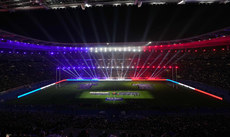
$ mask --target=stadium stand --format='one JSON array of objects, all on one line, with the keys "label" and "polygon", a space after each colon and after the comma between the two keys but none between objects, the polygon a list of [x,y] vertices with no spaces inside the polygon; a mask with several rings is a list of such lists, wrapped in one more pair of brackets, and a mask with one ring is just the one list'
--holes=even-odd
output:
[{"label": "stadium stand", "polygon": [[173,115],[161,115],[137,116],[113,115],[113,117],[108,117],[99,115],[95,116],[81,116],[77,115],[57,114],[37,112],[38,113],[30,112],[4,112],[0,111],[0,121],[2,121],[0,125],[1,130],[0,137],[6,134],[10,134],[12,137],[31,136],[36,136],[47,137],[53,136],[58,137],[62,137],[66,136],[71,137],[75,136],[82,137],[92,136],[105,137],[109,136],[120,137],[138,137],[171,136],[175,137],[188,136],[228,136],[229,132],[230,125],[229,123],[230,119],[229,115],[197,115],[189,115],[185,116]]}]

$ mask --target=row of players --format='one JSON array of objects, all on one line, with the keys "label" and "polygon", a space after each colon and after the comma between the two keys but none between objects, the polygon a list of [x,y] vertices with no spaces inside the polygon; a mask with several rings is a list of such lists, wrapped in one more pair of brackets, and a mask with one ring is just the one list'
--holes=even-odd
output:
[{"label": "row of players", "polygon": [[[119,93],[116,92],[111,93],[114,95],[128,95],[139,96],[140,94],[141,93],[135,92],[117,92]],[[110,92],[90,92],[91,95],[110,95]]]}]

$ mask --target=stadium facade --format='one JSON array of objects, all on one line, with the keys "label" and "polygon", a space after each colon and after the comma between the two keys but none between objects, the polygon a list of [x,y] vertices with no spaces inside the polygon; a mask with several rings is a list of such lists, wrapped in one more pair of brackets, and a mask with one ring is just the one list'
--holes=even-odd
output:
[{"label": "stadium facade", "polygon": [[[56,70],[56,77],[60,77],[60,73],[64,72],[66,74],[62,78],[105,78],[109,79],[142,78],[173,78],[177,79],[177,74],[173,77],[173,73],[177,73],[178,68],[181,72],[180,66],[184,67],[180,63],[181,60],[192,55],[197,55],[201,53],[216,52],[225,52],[229,51],[230,39],[230,28],[225,28],[225,29],[202,35],[195,37],[185,39],[168,41],[144,42],[111,43],[59,43],[43,41],[30,38],[18,35],[3,31],[0,31],[0,54],[5,55],[11,55],[40,57],[44,56],[50,62],[54,64],[52,67]],[[61,78],[55,78],[60,80]]]},{"label": "stadium facade", "polygon": [[8,0],[4,1],[0,1],[0,11],[4,12],[7,11],[11,11],[9,12],[20,10],[25,10],[44,9],[56,9],[75,8],[80,8],[84,10],[87,8],[94,7],[113,6],[135,6],[140,7],[143,5],[153,5],[172,4],[189,4],[193,3],[204,4],[213,4],[211,3],[225,4],[229,3],[229,0],[22,0],[24,1],[16,0]]},{"label": "stadium facade", "polygon": [[[21,75],[16,75],[15,83],[20,83],[21,77],[29,78],[29,82],[36,82],[54,79],[39,86],[38,86],[33,90],[20,95],[20,91],[17,95],[19,97],[36,92],[51,86],[58,85],[65,81],[150,81],[166,81],[208,95],[216,97],[221,100],[230,98],[227,92],[223,90],[219,91],[218,89],[203,87],[202,84],[192,82],[186,80],[198,81],[210,84],[216,83],[217,87],[221,87],[225,89],[229,88],[228,81],[228,71],[222,71],[224,70],[228,70],[229,66],[227,62],[230,49],[230,28],[227,28],[191,38],[177,40],[167,41],[131,42],[123,43],[59,43],[43,41],[22,36],[4,31],[0,31],[0,50],[1,62],[11,63],[12,71],[6,72],[8,77],[14,73],[10,73],[15,71]],[[224,74],[218,77],[220,80],[216,81],[216,75],[220,74]],[[25,72],[30,73],[25,75]]]}]

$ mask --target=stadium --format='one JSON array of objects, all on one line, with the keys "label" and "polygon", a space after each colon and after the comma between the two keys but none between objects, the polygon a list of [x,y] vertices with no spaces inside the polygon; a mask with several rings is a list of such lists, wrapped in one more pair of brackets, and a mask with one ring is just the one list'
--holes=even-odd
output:
[{"label": "stadium", "polygon": [[[182,136],[225,136],[229,135],[230,91],[229,75],[230,65],[230,31],[228,15],[229,0],[200,0],[196,1],[190,0],[162,0],[108,1],[56,1],[48,0],[46,1],[8,1],[0,2],[0,16],[3,20],[0,24],[0,123],[0,136],[53,136],[57,137],[72,136],[84,137],[93,136],[107,137]],[[181,20],[188,21],[181,33],[175,36],[177,30],[181,29],[180,22],[185,23]],[[205,22],[208,14],[214,15],[208,18],[206,30],[204,29],[206,24],[202,26],[199,22]],[[182,11],[186,16],[190,14],[195,16],[189,18],[178,16]],[[142,27],[142,18],[149,18]],[[174,13],[162,12],[166,9],[173,10]],[[142,17],[148,10],[150,17]],[[160,19],[165,14],[169,14],[164,20]],[[161,20],[158,25],[153,23]],[[174,29],[168,23],[174,24]],[[173,20],[167,20],[169,16]],[[109,19],[112,15],[114,20]],[[87,15],[90,19],[85,19]]]}]

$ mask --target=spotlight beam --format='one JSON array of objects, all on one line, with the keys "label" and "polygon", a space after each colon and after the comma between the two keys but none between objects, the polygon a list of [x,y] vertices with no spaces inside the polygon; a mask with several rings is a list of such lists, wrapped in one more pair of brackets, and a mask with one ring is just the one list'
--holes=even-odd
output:
[{"label": "spotlight beam", "polygon": [[[93,67],[95,67],[93,64],[90,54],[91,53],[87,53],[90,59],[91,65]],[[94,68],[93,71],[97,79],[97,75]]]},{"label": "spotlight beam", "polygon": [[133,61],[135,56],[136,56],[136,52],[133,56],[133,57],[125,73],[123,77],[125,77],[129,69],[131,64],[132,64]]},{"label": "spotlight beam", "polygon": [[[60,52],[60,53],[68,64],[72,67],[73,67],[73,66],[64,55]],[[71,69],[70,71],[72,72]],[[78,74],[78,73],[77,72],[77,74]]]},{"label": "spotlight beam", "polygon": [[125,54],[124,53],[126,52],[123,52],[123,57],[121,65],[121,78],[123,75],[124,66]]},{"label": "spotlight beam", "polygon": [[[120,77],[119,73],[118,72],[118,68],[116,67],[116,69],[118,77]],[[116,65],[117,67],[116,59],[114,59],[115,67]]]},{"label": "spotlight beam", "polygon": [[90,74],[84,69],[82,69],[83,71],[87,73],[90,77],[92,77],[91,74]]},{"label": "spotlight beam", "polygon": [[[159,54],[149,66],[150,66],[157,61],[157,59],[163,54]],[[149,68],[145,68],[145,70],[137,77],[141,77],[148,69]]]},{"label": "spotlight beam", "polygon": [[199,16],[200,12],[199,10],[195,10],[195,12],[193,12],[193,14],[189,19],[187,23],[185,23],[185,25],[183,27],[181,32],[177,34],[179,35],[175,38],[177,39],[184,35],[189,28],[195,23],[193,22],[197,20],[195,19],[199,17],[198,14]]},{"label": "spotlight beam", "polygon": [[[185,56],[187,54],[183,53],[185,54],[183,55],[175,61],[171,64],[173,65],[174,64]],[[160,75],[163,71],[162,71],[156,76],[154,77],[156,77]]]},{"label": "spotlight beam", "polygon": [[[172,55],[174,56],[169,59],[171,60],[167,60],[169,61],[165,63],[164,66],[168,65],[180,52],[179,51],[174,55]],[[160,73],[162,69],[164,71],[166,69],[161,68],[152,76],[154,77],[158,76],[158,73]]]},{"label": "spotlight beam", "polygon": [[78,77],[74,74],[69,72],[64,69],[60,69],[64,71],[75,78]]},{"label": "spotlight beam", "polygon": [[104,13],[101,9],[100,11],[101,17],[100,15],[103,25],[104,29],[107,39],[108,43],[110,40],[110,32],[109,34],[107,23],[104,17],[105,17]]},{"label": "spotlight beam", "polygon": [[[29,16],[32,20],[39,28],[39,30],[41,30],[44,35],[51,41],[54,41],[54,38],[45,30],[47,29],[43,29],[45,28],[40,24],[38,20],[29,14],[28,13]],[[14,23],[14,25],[15,25],[15,24]]]},{"label": "spotlight beam", "polygon": [[[86,43],[86,41],[84,37],[84,33],[82,34],[81,35],[82,31],[80,27],[79,28],[79,29],[77,28],[74,22],[74,19],[76,18],[72,18],[68,10],[66,11],[67,15],[66,15],[70,22],[73,27],[74,31],[76,32],[83,42],[84,43]],[[79,20],[77,20],[78,24],[79,24]],[[80,29],[80,31],[78,30]],[[80,25],[78,25],[78,26],[79,26]]]},{"label": "spotlight beam", "polygon": [[[65,59],[69,65],[73,68],[73,67],[68,61],[62,53],[61,54]],[[76,64],[78,64],[78,66],[80,66],[78,62],[77,62],[73,59]],[[93,77],[89,74],[87,73],[89,72],[87,72],[83,69],[90,77]],[[81,56],[81,53],[80,54]],[[84,58],[83,59],[84,61]],[[80,75],[79,74],[79,76],[80,76]]]},{"label": "spotlight beam", "polygon": [[128,36],[129,28],[130,16],[131,12],[129,7],[128,10],[126,13],[126,21],[125,26],[126,30],[125,28],[125,35],[124,40],[126,43]]},{"label": "spotlight beam", "polygon": [[95,20],[94,22],[95,19],[92,17],[95,17],[91,14],[93,14],[89,9],[89,15],[88,13],[89,17],[93,30],[96,40],[99,44],[100,40],[98,33],[97,28],[95,24]]},{"label": "spotlight beam", "polygon": [[[54,57],[52,56],[57,62],[60,62],[58,63],[63,65],[61,66],[65,66],[65,64],[64,64]],[[64,55],[60,52],[61,55],[66,59]],[[70,65],[71,65],[72,68],[72,65],[68,62],[66,62]],[[72,72],[71,69],[70,71]]]},{"label": "spotlight beam", "polygon": [[135,78],[136,76],[137,67],[139,64],[141,55],[143,54],[141,53],[140,52],[138,59],[135,70],[134,75]]},{"label": "spotlight beam", "polygon": [[66,71],[67,70],[71,73],[76,77],[79,77],[72,71],[70,70],[72,69],[61,69]]},{"label": "spotlight beam", "polygon": [[[98,65],[99,67],[100,65],[95,57],[92,55],[92,56]],[[106,78],[109,76],[106,76],[106,75],[103,70],[103,69],[100,68],[100,69]]]},{"label": "spotlight beam", "polygon": [[55,12],[54,12],[58,18],[59,22],[61,22],[63,27],[64,27],[66,32],[67,32],[67,34],[70,38],[73,43],[75,43],[75,40],[72,35],[69,28],[65,22],[63,21],[63,17],[60,16],[62,15],[60,15]]},{"label": "spotlight beam", "polygon": [[[167,52],[167,53],[158,65],[159,67],[161,65],[167,56],[168,56],[169,52]],[[156,67],[156,68],[150,77],[152,77],[158,69],[158,67]]]},{"label": "spotlight beam", "polygon": [[112,71],[113,67],[112,69],[113,59],[113,54],[115,53],[111,52],[111,68],[110,77],[112,77],[112,72],[113,70]]},{"label": "spotlight beam", "polygon": [[[89,69],[89,66],[84,57],[81,53],[82,52],[78,51],[78,54],[79,52],[83,60]],[[89,70],[93,77],[95,77],[93,74],[93,73],[90,68]]]},{"label": "spotlight beam", "polygon": [[[76,64],[76,62],[70,54],[69,57],[75,62]],[[81,77],[79,73],[74,69],[75,73],[78,74],[79,77]],[[71,67],[73,67],[72,64]],[[68,55],[68,54],[67,53],[67,55]],[[78,64],[78,63],[77,62],[77,64]]]},{"label": "spotlight beam", "polygon": [[[105,62],[105,59],[103,53],[101,53],[102,58],[104,66],[107,66]],[[105,69],[107,76],[108,78],[109,76],[109,74],[107,68]]]},{"label": "spotlight beam", "polygon": [[78,72],[74,69],[73,69],[76,74],[80,77],[81,77]]},{"label": "spotlight beam", "polygon": [[113,40],[112,38],[113,42],[115,42],[116,38],[117,25],[118,19],[118,15],[119,9],[118,11],[116,7],[114,10],[116,11],[114,11],[114,15],[113,28]]},{"label": "spotlight beam", "polygon": [[[150,13],[148,18],[148,21],[147,22],[148,24],[146,25],[146,27],[145,27],[145,31],[144,31],[143,37],[142,37],[142,41],[145,41],[147,36],[148,35],[149,31],[153,29],[150,29],[150,27],[155,25],[152,25],[153,21],[155,18],[157,14],[154,14],[154,11],[151,12],[149,12]],[[154,15],[153,14],[154,14]]]},{"label": "spotlight beam", "polygon": [[78,26],[77,32],[81,33],[79,34],[81,38],[82,37],[84,43],[87,43],[85,36],[85,33],[83,28],[84,28],[82,25],[80,18],[79,20],[79,16],[78,12],[75,12],[75,18],[73,19],[75,19]]},{"label": "spotlight beam", "polygon": [[[153,49],[151,52],[151,53],[145,61],[143,65],[144,67],[145,65],[148,61],[149,59],[152,55],[154,51]],[[144,68],[140,67],[142,68],[138,71],[137,78],[138,76],[142,70]]]}]

